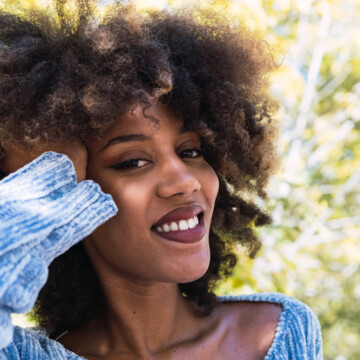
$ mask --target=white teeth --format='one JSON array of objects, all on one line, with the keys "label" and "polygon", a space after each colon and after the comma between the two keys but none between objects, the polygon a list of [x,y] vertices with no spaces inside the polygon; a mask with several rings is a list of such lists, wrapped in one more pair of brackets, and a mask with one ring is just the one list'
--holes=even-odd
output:
[{"label": "white teeth", "polygon": [[178,226],[176,222],[172,222],[170,225],[171,232],[172,231],[178,231]]},{"label": "white teeth", "polygon": [[178,222],[173,222],[165,224],[161,225],[163,226],[159,226],[155,229],[159,232],[182,231],[195,228],[199,223],[199,219],[197,215],[194,216],[194,217],[187,220],[181,220]]},{"label": "white teeth", "polygon": [[189,219],[187,222],[189,228],[192,229],[196,226],[194,219]]},{"label": "white teeth", "polygon": [[161,227],[163,227],[164,232],[169,232],[171,229],[169,225],[167,224],[165,224]]},{"label": "white teeth", "polygon": [[179,223],[179,229],[182,230],[187,230],[189,229],[188,224],[186,220],[181,220]]}]

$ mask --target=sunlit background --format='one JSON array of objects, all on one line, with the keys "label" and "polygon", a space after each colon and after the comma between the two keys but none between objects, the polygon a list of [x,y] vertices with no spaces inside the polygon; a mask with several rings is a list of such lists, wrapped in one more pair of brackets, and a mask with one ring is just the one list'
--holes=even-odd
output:
[{"label": "sunlit background", "polygon": [[[270,201],[267,208],[274,216],[274,225],[262,230],[263,248],[255,260],[248,259],[239,252],[240,260],[233,277],[227,280],[219,290],[219,294],[237,294],[253,292],[278,291],[296,297],[309,305],[317,315],[322,325],[325,360],[360,360],[360,149],[360,1],[356,0],[266,0],[231,1],[202,1],[204,7],[210,6],[225,14],[234,21],[246,14],[247,24],[261,30],[270,44],[278,47],[283,54],[282,66],[274,76],[271,91],[280,102],[281,107],[277,117],[281,121],[282,129],[279,150],[283,159],[281,172],[274,177],[269,186]],[[136,2],[138,9],[152,7],[156,9],[186,7],[194,3],[180,0],[140,0]],[[0,0],[0,4],[15,8],[22,6],[34,7],[47,5],[46,0]],[[100,5],[105,6],[110,1],[102,1]],[[24,321],[17,316],[15,321]]]}]

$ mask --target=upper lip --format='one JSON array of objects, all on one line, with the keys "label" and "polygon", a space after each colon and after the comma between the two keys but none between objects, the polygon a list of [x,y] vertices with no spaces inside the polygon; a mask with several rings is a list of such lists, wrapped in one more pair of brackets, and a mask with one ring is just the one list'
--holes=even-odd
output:
[{"label": "upper lip", "polygon": [[199,205],[190,205],[188,206],[183,206],[175,209],[171,211],[165,215],[152,226],[154,227],[161,226],[161,225],[175,221],[175,222],[181,220],[186,220],[191,218],[203,212],[203,207]]}]

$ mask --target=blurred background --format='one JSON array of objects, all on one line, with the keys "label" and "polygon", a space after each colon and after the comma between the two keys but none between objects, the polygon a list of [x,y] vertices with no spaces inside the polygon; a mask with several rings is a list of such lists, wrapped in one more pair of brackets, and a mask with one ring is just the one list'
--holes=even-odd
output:
[{"label": "blurred background", "polygon": [[[269,184],[269,201],[265,206],[273,214],[274,224],[262,230],[263,247],[255,260],[248,259],[239,248],[239,262],[233,275],[218,289],[218,294],[238,294],[256,292],[278,291],[296,297],[310,306],[318,317],[322,326],[325,360],[360,360],[360,352],[360,20],[360,0],[221,0],[202,2],[203,7],[211,7],[236,21],[245,16],[248,25],[261,31],[270,45],[277,47],[282,55],[279,59],[283,64],[273,76],[271,91],[282,105],[277,117],[281,123],[281,134],[279,149],[282,159],[282,168]],[[173,0],[134,0],[139,8],[169,9],[190,6],[195,1]],[[29,8],[46,6],[46,1],[36,0],[0,0],[0,7]],[[16,315],[15,322],[24,324],[24,318]],[[99,5],[104,6],[110,1],[101,1]]]},{"label": "blurred background", "polygon": [[230,8],[247,4],[258,19],[257,25],[264,29],[270,43],[279,43],[284,53],[283,65],[274,77],[271,90],[282,106],[278,115],[282,125],[280,151],[282,158],[282,170],[272,180],[269,187],[270,204],[268,208],[274,218],[274,225],[262,231],[263,247],[254,262],[241,257],[234,277],[228,280],[221,288],[221,293],[277,291],[296,297],[310,306],[319,318],[322,328],[324,344],[324,357],[328,360],[360,360],[360,20],[360,0],[333,0],[327,1],[295,0],[253,1],[228,3]]}]

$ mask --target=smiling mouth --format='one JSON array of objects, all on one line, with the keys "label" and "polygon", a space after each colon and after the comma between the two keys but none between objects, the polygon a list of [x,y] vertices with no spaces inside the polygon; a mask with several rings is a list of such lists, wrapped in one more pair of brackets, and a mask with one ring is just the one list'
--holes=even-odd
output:
[{"label": "smiling mouth", "polygon": [[165,232],[165,233],[170,232],[184,231],[195,228],[200,222],[200,218],[202,217],[202,213],[199,214],[194,216],[188,219],[183,219],[176,221],[165,223],[160,226],[153,227],[152,230],[154,230],[160,233]]},{"label": "smiling mouth", "polygon": [[188,219],[183,219],[162,224],[161,226],[153,226],[151,229],[155,234],[164,239],[177,242],[186,243],[194,243],[199,241],[203,238],[206,233],[206,229],[205,229],[203,213],[200,213]]}]

